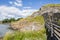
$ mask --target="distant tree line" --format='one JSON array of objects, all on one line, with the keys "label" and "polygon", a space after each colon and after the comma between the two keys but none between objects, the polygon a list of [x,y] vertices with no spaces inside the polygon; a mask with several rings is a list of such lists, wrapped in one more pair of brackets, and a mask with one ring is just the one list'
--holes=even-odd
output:
[{"label": "distant tree line", "polygon": [[16,18],[12,18],[8,19],[9,18],[2,20],[2,23],[8,23],[18,21],[23,18],[14,19]]}]

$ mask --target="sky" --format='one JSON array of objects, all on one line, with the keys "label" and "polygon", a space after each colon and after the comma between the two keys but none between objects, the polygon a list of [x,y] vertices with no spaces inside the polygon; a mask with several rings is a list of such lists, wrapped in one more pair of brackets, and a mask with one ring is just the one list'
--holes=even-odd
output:
[{"label": "sky", "polygon": [[26,17],[30,15],[34,12],[38,10],[39,10],[39,7],[40,9],[43,5],[50,4],[60,4],[60,0],[0,0],[0,20],[2,20],[6,18],[14,18],[18,19],[16,18]]}]

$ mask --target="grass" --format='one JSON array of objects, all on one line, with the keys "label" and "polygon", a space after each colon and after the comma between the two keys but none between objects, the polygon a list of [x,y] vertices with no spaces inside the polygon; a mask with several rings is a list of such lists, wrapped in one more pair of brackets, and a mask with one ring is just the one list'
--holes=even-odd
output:
[{"label": "grass", "polygon": [[44,6],[46,7],[50,6],[51,7],[58,6],[59,8],[60,4],[48,4]]},{"label": "grass", "polygon": [[33,23],[35,23],[40,26],[43,25],[44,27],[44,20],[43,16],[38,16],[34,17],[30,17],[24,18],[20,20],[15,22],[11,22],[11,25],[16,28],[18,27],[22,27],[27,26]]},{"label": "grass", "polygon": [[[6,35],[4,36],[3,40],[46,40],[46,31],[44,27],[42,28],[39,31],[30,31],[30,32],[26,31],[25,32],[16,31],[14,33],[11,34],[11,33],[6,33]],[[28,18],[22,19],[19,21],[18,22],[27,22],[27,24],[32,22],[39,22],[39,24],[43,25],[44,24],[44,19],[43,16],[37,16],[32,18],[31,17],[27,17]],[[17,23],[17,22],[16,22]]]},{"label": "grass", "polygon": [[43,16],[38,16],[31,18],[32,17],[28,17],[24,19],[21,19],[20,22],[25,21],[27,21],[27,23],[34,22],[39,22],[40,24],[44,24],[44,20]]},{"label": "grass", "polygon": [[25,32],[15,31],[15,32],[11,34],[12,33],[6,33],[6,34],[3,39],[4,40],[46,40],[46,32],[44,27],[42,30],[38,31]]},{"label": "grass", "polygon": [[60,25],[60,20],[57,21],[58,25]]},{"label": "grass", "polygon": [[41,10],[41,8],[45,9],[50,7],[54,8],[55,7],[60,7],[60,4],[47,4],[43,6],[39,9]]}]

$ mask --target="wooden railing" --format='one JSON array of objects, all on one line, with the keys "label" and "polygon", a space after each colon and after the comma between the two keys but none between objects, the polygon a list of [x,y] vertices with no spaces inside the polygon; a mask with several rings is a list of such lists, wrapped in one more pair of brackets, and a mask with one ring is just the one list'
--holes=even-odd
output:
[{"label": "wooden railing", "polygon": [[51,32],[51,37],[55,37],[54,36],[59,40],[60,40],[60,26],[57,25],[53,23],[47,22],[46,25],[47,30],[48,28],[48,32]]}]

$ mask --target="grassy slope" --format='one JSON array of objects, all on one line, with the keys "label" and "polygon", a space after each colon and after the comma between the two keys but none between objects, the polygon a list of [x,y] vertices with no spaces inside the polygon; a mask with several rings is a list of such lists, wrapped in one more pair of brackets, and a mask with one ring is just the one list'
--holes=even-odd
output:
[{"label": "grassy slope", "polygon": [[44,19],[43,16],[38,16],[34,17],[28,17],[20,20],[16,22],[13,22],[11,23],[13,27],[14,25],[15,28],[19,27],[20,28],[21,27],[30,25],[30,24],[35,22],[41,25],[45,24],[44,23]]},{"label": "grassy slope", "polygon": [[[4,36],[4,40],[28,40],[26,39],[33,40],[38,40],[36,39],[41,40],[46,40],[46,33],[45,28],[41,29],[40,31],[36,31],[26,32],[16,32],[16,31],[12,34],[8,33]],[[43,25],[44,24],[44,20],[43,16],[38,16],[31,18],[32,17],[28,17],[24,19],[22,19],[19,21],[17,22],[22,22],[27,20],[27,24],[33,22],[39,22],[40,25]]]},{"label": "grassy slope", "polygon": [[44,24],[44,20],[43,16],[38,16],[31,18],[32,17],[28,17],[25,19],[29,21],[27,22],[39,22],[40,24]]},{"label": "grassy slope", "polygon": [[13,33],[15,34],[6,34],[4,38],[4,40],[28,40],[26,39],[31,40],[46,40],[46,35],[44,30],[40,30],[42,31],[39,31],[35,32],[37,31],[31,32],[33,31],[29,32],[17,32],[19,31],[15,32]]}]

